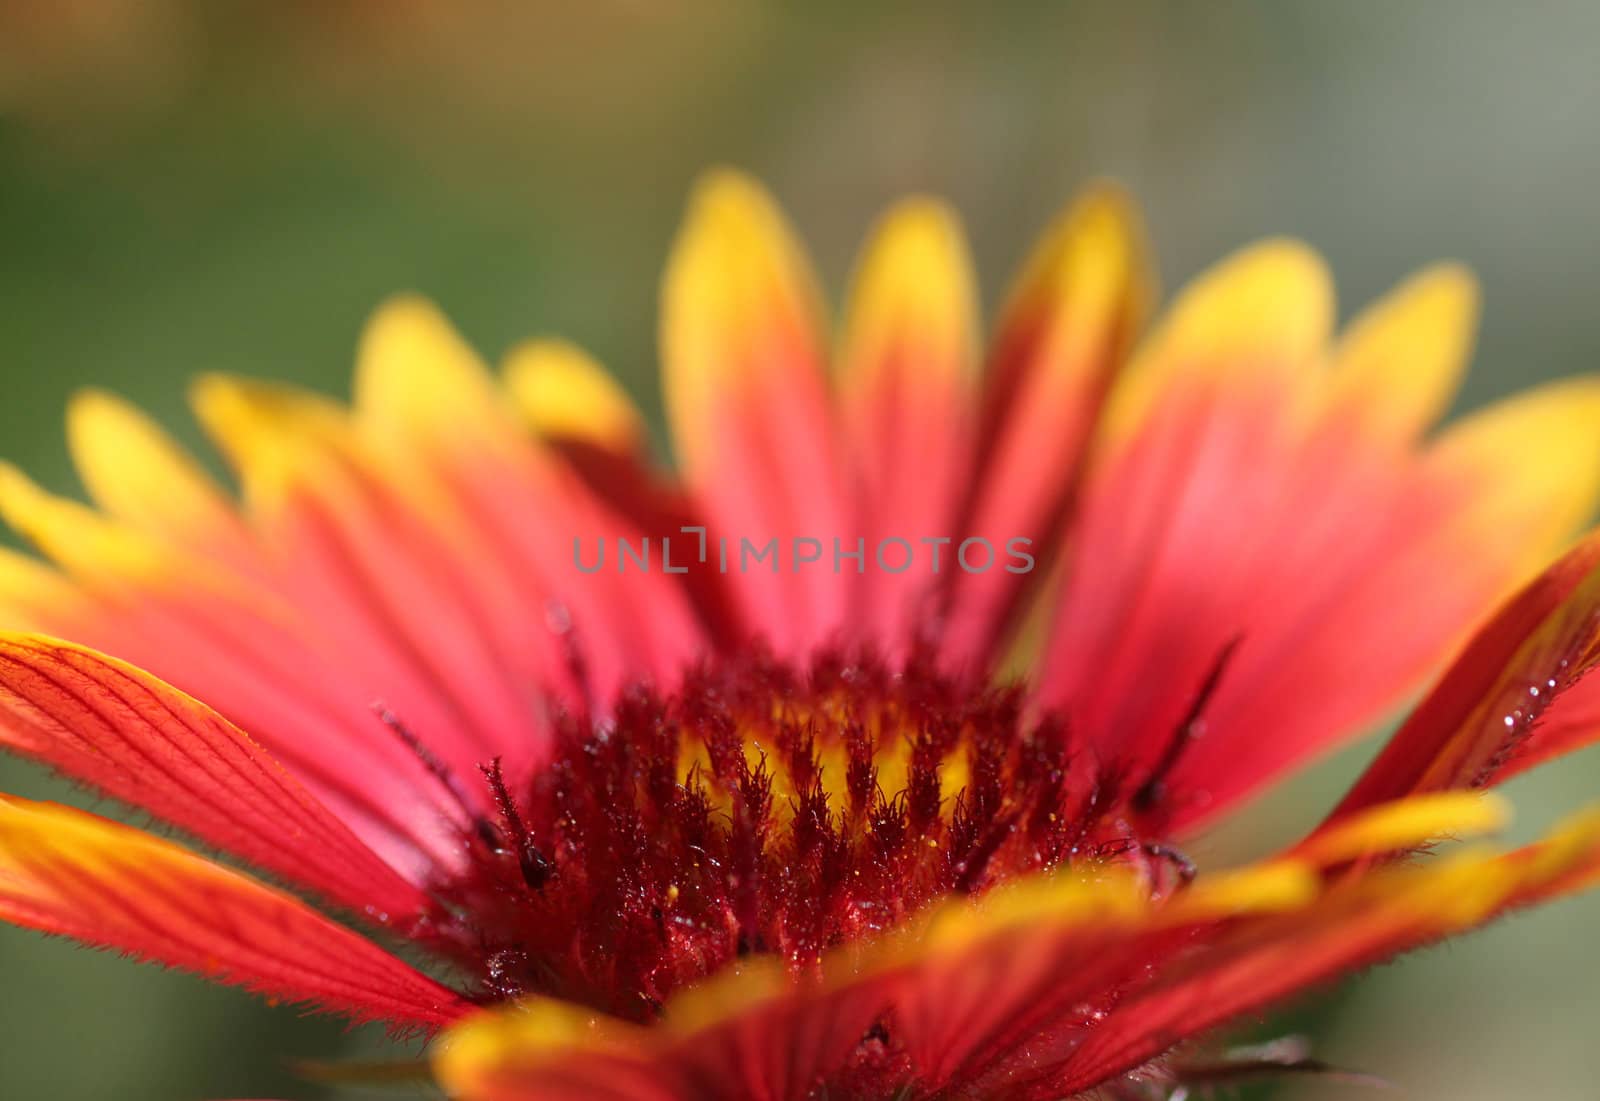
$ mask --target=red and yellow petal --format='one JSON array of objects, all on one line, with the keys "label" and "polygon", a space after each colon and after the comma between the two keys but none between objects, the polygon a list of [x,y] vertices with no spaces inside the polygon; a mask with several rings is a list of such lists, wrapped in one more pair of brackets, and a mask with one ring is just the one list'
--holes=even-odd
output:
[{"label": "red and yellow petal", "polygon": [[[816,540],[824,556],[833,554],[833,539],[849,540],[851,527],[837,427],[827,385],[820,300],[808,262],[775,203],[755,182],[741,175],[723,170],[706,176],[694,191],[663,280],[660,338],[666,411],[684,481],[709,527],[713,548],[724,538],[735,561],[746,539],[757,552],[776,540],[778,555],[787,563],[796,540]],[[829,638],[847,619],[851,587],[824,561],[775,576],[761,564],[747,571],[729,570],[729,587],[749,623],[757,625],[781,653],[795,653]]]},{"label": "red and yellow petal", "polygon": [[1350,322],[1335,348],[1328,400],[1330,418],[1351,417],[1363,431],[1408,447],[1441,417],[1453,400],[1472,354],[1480,295],[1476,278],[1459,264],[1439,264],[1413,276]]},{"label": "red and yellow petal", "polygon": [[[556,647],[546,632],[541,649],[536,619],[515,615],[514,591],[490,558],[474,562],[461,536],[462,519],[416,463],[378,462],[339,406],[307,392],[210,375],[194,386],[194,401],[201,421],[238,470],[251,520],[273,558],[278,584],[296,608],[316,608],[319,625],[356,659],[369,664],[361,691],[403,717],[447,763],[462,772],[515,744],[537,742],[528,720],[527,692],[547,678],[552,688],[566,689]],[[517,652],[530,664],[512,664]]]},{"label": "red and yellow petal", "polygon": [[[680,570],[698,619],[715,642],[733,644],[749,635],[715,565],[699,562],[699,536],[694,532],[706,524],[678,484],[654,466],[643,418],[619,383],[581,349],[562,340],[535,340],[516,346],[506,357],[502,369],[505,384],[523,420],[605,505],[633,525],[636,534],[650,540],[655,568]],[[582,554],[586,563],[594,558],[592,531]],[[616,559],[606,561],[604,569],[615,574]],[[641,541],[635,537],[630,544],[637,550]],[[621,554],[612,543],[611,555]]]},{"label": "red and yellow petal", "polygon": [[1510,576],[1501,589],[1526,578],[1593,516],[1600,486],[1600,376],[1581,376],[1541,385],[1495,403],[1450,425],[1431,446],[1424,459],[1429,475],[1461,488],[1463,503],[1452,534],[1478,556]]},{"label": "red and yellow petal", "polygon": [[[1286,865],[1220,879],[1163,918],[1152,918],[1135,878],[1114,870],[1097,879],[1066,878],[1004,893],[976,908],[968,903],[953,904],[934,918],[931,926],[890,936],[878,945],[840,949],[815,980],[796,981],[772,961],[717,978],[674,999],[659,1025],[643,1028],[543,999],[470,1018],[447,1036],[435,1061],[441,1084],[466,1101],[552,1101],[592,1097],[631,1101],[636,1095],[670,1101],[799,1101],[863,1068],[851,1061],[871,1026],[891,1010],[895,1044],[909,1050],[920,1086],[931,1089],[948,1078],[937,1067],[985,1045],[984,1023],[1012,1019],[1058,993],[1074,969],[1084,993],[1095,993],[1095,970],[1081,967],[1110,942],[1111,932],[1146,919],[1169,932],[1183,922],[1294,904],[1312,887],[1306,870]],[[1029,955],[1026,945],[1071,950],[1072,968],[1060,950],[1046,958]],[[1115,966],[1136,969],[1143,961],[1124,955]],[[893,1063],[882,1071],[904,1079],[905,1069]]]},{"label": "red and yellow petal", "polygon": [[1184,830],[1215,816],[1275,776],[1376,722],[1437,668],[1475,622],[1531,568],[1530,553],[1549,554],[1600,496],[1600,413],[1587,382],[1515,399],[1425,442],[1418,437],[1447,401],[1471,343],[1475,295],[1469,277],[1451,266],[1424,273],[1363,315],[1337,347],[1326,346],[1332,305],[1326,272],[1304,248],[1278,242],[1225,263],[1183,296],[1114,393],[1091,472],[1039,681],[1048,704],[1066,708],[1132,790],[1161,793],[1147,808],[1157,829]]},{"label": "red and yellow petal", "polygon": [[912,562],[925,554],[922,538],[953,533],[977,431],[974,413],[979,322],[975,279],[964,236],[954,211],[931,199],[910,199],[896,206],[883,217],[859,259],[838,361],[840,426],[856,480],[856,526],[874,555],[885,540],[899,540],[884,568],[870,562],[874,583],[863,588],[854,607],[852,629],[895,652],[915,639],[930,610],[931,588],[944,580]]},{"label": "red and yellow petal", "polygon": [[[1002,312],[988,353],[975,465],[957,531],[963,536],[980,536],[1000,547],[1013,538],[1028,539],[1040,562],[1049,561],[1062,535],[1063,520],[1081,477],[1082,458],[1115,375],[1141,329],[1154,296],[1154,280],[1139,219],[1128,197],[1104,184],[1088,191],[1063,212],[1027,261]],[[1041,579],[995,572],[960,578],[952,593],[948,650],[956,660],[987,660],[1012,619],[1022,594]]]},{"label": "red and yellow petal", "polygon": [[136,805],[217,847],[284,876],[377,921],[400,920],[423,909],[424,896],[382,861],[260,747],[209,708],[138,669],[80,646],[35,636],[0,634],[0,746],[42,761],[125,802]]},{"label": "red and yellow petal", "polygon": [[[1267,702],[1274,698],[1300,699],[1313,686],[1363,685],[1362,694],[1342,689],[1322,714],[1327,720],[1342,714],[1342,729],[1353,733],[1380,720],[1393,706],[1402,687],[1423,685],[1502,599],[1561,548],[1591,511],[1600,492],[1600,410],[1595,383],[1583,380],[1513,398],[1458,423],[1422,452],[1410,473],[1389,482],[1387,507],[1380,492],[1350,499],[1390,518],[1361,537],[1362,524],[1353,520],[1337,544],[1348,550],[1358,539],[1370,543],[1371,553],[1350,555],[1343,566],[1349,581],[1327,587],[1330,599],[1317,605],[1315,628],[1273,638],[1277,655],[1273,675],[1246,686],[1254,701],[1238,708],[1237,723],[1274,724],[1284,713]],[[1231,766],[1240,775],[1268,775],[1336,737],[1332,728],[1308,734],[1305,720],[1317,709],[1297,706],[1295,719],[1273,739],[1241,739]],[[1312,576],[1308,564],[1298,576]]]},{"label": "red and yellow petal", "polygon": [[931,937],[925,962],[903,975],[894,1013],[923,1085],[956,1087],[966,1095],[1035,1101],[1076,1095],[1148,1063],[1185,1040],[1339,976],[1491,919],[1507,909],[1593,880],[1600,843],[1591,819],[1560,830],[1548,842],[1514,854],[1465,854],[1418,866],[1367,867],[1364,874],[1317,880],[1322,866],[1494,828],[1504,816],[1497,805],[1457,794],[1409,801],[1370,813],[1324,845],[1232,873],[1201,878],[1165,903],[1084,894],[1082,885],[1026,887],[997,910],[983,902],[955,911],[956,937]]},{"label": "red and yellow petal", "polygon": [[766,963],[712,981],[673,1000],[662,1023],[649,1029],[597,1015],[572,1005],[541,999],[483,1013],[464,1022],[445,1037],[435,1058],[436,1073],[446,1091],[468,1101],[802,1101],[848,1057],[884,1006],[877,988],[797,988],[777,964]]},{"label": "red and yellow petal", "polygon": [[294,898],[142,832],[66,807],[0,796],[0,919],[173,966],[274,997],[401,1026],[433,1030],[459,1017],[466,1008],[458,997],[366,940],[322,916]]},{"label": "red and yellow petal", "polygon": [[1186,889],[1152,900],[1148,883],[1125,866],[1031,880],[948,906],[876,942],[839,949],[812,981],[796,982],[774,963],[714,980],[668,1004],[661,1024],[642,1028],[543,1000],[489,1012],[466,1022],[449,1035],[435,1062],[442,1085],[465,1101],[550,1101],[569,1098],[749,1098],[795,1101],[847,1080],[870,1056],[869,1024],[886,1028],[895,1057],[879,1085],[921,1096],[950,1094],[1036,1101],[1080,1093],[1124,1075],[1206,1030],[1342,975],[1600,878],[1600,817],[1585,815],[1539,844],[1508,854],[1472,851],[1418,865],[1350,862],[1498,828],[1505,810],[1494,798],[1447,792],[1374,808],[1283,857],[1230,873],[1203,875]]},{"label": "red and yellow petal", "polygon": [[541,437],[555,444],[579,443],[616,454],[639,456],[648,444],[642,416],[620,384],[578,346],[562,340],[534,340],[518,345],[507,355],[502,370],[507,390],[523,420]]},{"label": "red and yellow petal", "polygon": [[[1051,639],[1037,673],[1046,704],[1068,709],[1085,734],[1125,773],[1142,782],[1168,754],[1167,735],[1176,728],[1239,635],[1244,637],[1232,664],[1243,664],[1257,641],[1251,596],[1283,551],[1279,524],[1295,513],[1293,454],[1304,436],[1334,310],[1330,277],[1317,256],[1295,242],[1266,242],[1223,262],[1182,294],[1117,385],[1108,403],[1078,516]],[[1237,670],[1230,667],[1216,689],[1219,696],[1238,683]]]},{"label": "red and yellow petal", "polygon": [[[434,306],[416,298],[399,298],[382,308],[368,325],[358,358],[354,420],[385,465],[422,474],[419,482],[434,491],[422,524],[455,544],[450,553],[469,583],[506,591],[499,598],[486,591],[477,610],[501,637],[505,661],[527,661],[526,654],[538,654],[542,679],[556,678],[552,641],[557,655],[579,648],[594,697],[604,698],[642,676],[668,683],[704,647],[704,633],[675,578],[657,571],[607,574],[604,580],[580,572],[575,545],[628,538],[635,546],[644,533],[606,505],[520,426],[514,406],[475,355]],[[551,618],[571,622],[572,632],[553,638]]]},{"label": "red and yellow petal", "polygon": [[1035,1101],[1071,1094],[1137,1068],[1184,1040],[1417,946],[1462,931],[1487,919],[1515,887],[1494,857],[1470,857],[1427,868],[1374,874],[1346,889],[1329,890],[1306,908],[1245,920],[1212,935],[1188,952],[1178,953],[1124,998],[1064,1060],[1013,1077],[996,1097]]},{"label": "red and yellow petal", "polygon": [[1471,790],[1461,790],[1412,795],[1367,806],[1341,817],[1337,824],[1316,831],[1291,850],[1294,857],[1326,869],[1352,861],[1411,854],[1444,839],[1457,840],[1497,832],[1510,821],[1510,804],[1494,794]]},{"label": "red and yellow petal", "polygon": [[[1592,693],[1580,695],[1572,709],[1560,710],[1568,695],[1582,693],[1585,680],[1600,660],[1600,535],[1591,535],[1529,584],[1484,625],[1349,792],[1329,822],[1336,822],[1373,804],[1419,793],[1482,786],[1503,779],[1514,760],[1546,757],[1552,750],[1549,735],[1563,751],[1600,736],[1600,726],[1581,721],[1592,713]],[[1547,730],[1547,714],[1560,721]]]},{"label": "red and yellow petal", "polygon": [[893,976],[895,1039],[907,1049],[919,1083],[928,1089],[963,1088],[1020,1058],[1025,1066],[1038,1056],[1047,1037],[1076,1036],[1093,1027],[1116,993],[1148,972],[1151,965],[1190,942],[1196,925],[1301,907],[1316,891],[1316,877],[1304,863],[1285,861],[1201,880],[1165,905],[1151,902],[1148,885],[1125,869],[1111,868],[1099,875],[1070,874],[1023,883],[977,902],[956,901],[935,917],[926,934],[907,941],[897,957],[891,950],[885,961]]},{"label": "red and yellow petal", "polygon": [[67,413],[67,437],[75,466],[93,501],[108,515],[201,555],[220,558],[235,568],[246,566],[254,558],[247,531],[228,497],[195,460],[143,411],[109,393],[92,390],[75,394]]},{"label": "red and yellow petal", "polygon": [[[219,561],[171,544],[76,503],[49,495],[11,469],[0,466],[0,514],[62,567],[65,577],[37,567],[16,574],[42,576],[49,583],[17,595],[23,624],[118,654],[209,703],[254,735],[388,859],[419,874],[423,860],[449,861],[451,849],[440,847],[439,824],[445,820],[422,763],[371,713],[371,700],[379,697],[365,652],[338,648],[312,609],[296,607],[283,592],[246,578]],[[263,578],[271,572],[269,558],[257,553],[253,566]]]}]

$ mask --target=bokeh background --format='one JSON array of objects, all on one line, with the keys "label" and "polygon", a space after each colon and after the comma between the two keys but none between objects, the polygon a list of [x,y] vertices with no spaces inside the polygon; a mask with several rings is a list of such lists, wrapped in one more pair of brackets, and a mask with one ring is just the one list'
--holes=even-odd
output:
[{"label": "bokeh background", "polygon": [[[1245,240],[1278,232],[1305,236],[1330,256],[1348,310],[1431,258],[1459,256],[1482,273],[1488,310],[1465,408],[1541,379],[1593,368],[1600,352],[1600,127],[1600,7],[1589,3],[1208,3],[771,4],[740,0],[592,0],[588,4],[403,0],[0,0],[0,452],[56,488],[72,489],[58,415],[71,390],[91,381],[139,399],[193,441],[181,399],[187,376],[210,368],[286,378],[341,393],[362,316],[386,294],[409,287],[435,296],[490,357],[525,335],[558,330],[598,351],[655,409],[655,280],[687,186],[703,165],[731,161],[768,179],[811,241],[828,284],[840,286],[862,229],[889,198],[914,189],[947,195],[965,211],[991,302],[1035,231],[1082,180],[1110,174],[1144,200],[1168,287]],[[1326,1058],[1384,1075],[1421,1100],[1593,1099],[1600,1076],[1600,964],[1592,950],[1600,899],[1567,903],[1342,985],[1256,1030],[1312,1029]],[[283,1053],[325,1058],[384,1049],[383,1038],[265,1007],[232,992],[5,928],[0,931],[0,1097],[131,1101],[334,1094],[289,1076]],[[1214,861],[1261,851],[1315,814],[1371,749],[1355,749],[1271,799],[1199,855]],[[1591,755],[1514,785],[1522,835],[1600,792],[1600,761]],[[59,798],[64,789],[27,767],[0,762],[0,788]],[[1254,1095],[1316,1099],[1365,1096],[1355,1085],[1292,1083]]]}]

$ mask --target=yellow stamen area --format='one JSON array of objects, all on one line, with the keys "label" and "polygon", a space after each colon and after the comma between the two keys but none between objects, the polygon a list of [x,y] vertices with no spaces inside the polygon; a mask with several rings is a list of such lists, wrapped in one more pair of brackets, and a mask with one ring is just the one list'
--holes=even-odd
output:
[{"label": "yellow stamen area", "polygon": [[[910,780],[915,729],[912,724],[896,725],[879,712],[871,712],[862,716],[867,734],[874,740],[873,764],[878,788],[890,799],[906,790]],[[787,758],[773,746],[746,732],[742,745],[743,757],[752,771],[762,766],[770,778],[774,819],[782,825],[792,818],[793,804],[803,793]],[[848,781],[849,751],[837,738],[824,735],[812,745],[817,777],[833,813],[843,813],[849,806]],[[953,801],[970,780],[969,745],[959,738],[938,763],[941,799],[946,813],[953,809]],[[680,782],[689,782],[694,775],[706,780],[713,776],[710,753],[699,740],[686,739],[680,744],[677,769]],[[788,702],[774,711],[774,720],[786,719],[796,726],[804,727],[811,718],[805,710]],[[838,730],[855,717],[844,709],[833,709],[817,724],[824,730]],[[732,793],[713,782],[709,793],[718,812],[726,814],[732,806]]]}]

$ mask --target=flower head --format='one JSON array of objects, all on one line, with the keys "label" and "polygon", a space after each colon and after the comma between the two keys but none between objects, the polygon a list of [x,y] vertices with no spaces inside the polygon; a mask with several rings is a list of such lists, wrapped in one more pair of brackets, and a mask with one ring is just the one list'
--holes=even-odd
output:
[{"label": "flower head", "polygon": [[[756,184],[724,172],[700,185],[664,280],[661,352],[678,475],[653,469],[642,415],[581,350],[550,340],[516,348],[498,385],[432,306],[408,297],[381,308],[362,340],[351,407],[285,387],[208,376],[194,388],[196,414],[238,475],[237,501],[139,412],[99,392],[73,402],[68,437],[95,508],[48,495],[11,468],[0,469],[0,511],[50,559],[0,555],[0,614],[27,633],[0,634],[0,742],[179,828],[283,888],[167,841],[67,807],[0,797],[0,917],[406,1030],[441,1031],[433,1072],[462,1101],[987,1098],[1153,1095],[1250,1069],[1201,1054],[1210,1030],[1331,978],[1587,884],[1600,872],[1600,823],[1586,815],[1526,850],[1439,850],[1437,842],[1494,830],[1505,810],[1484,788],[1600,734],[1600,537],[1567,545],[1600,493],[1600,382],[1557,382],[1435,430],[1470,352],[1476,290],[1457,266],[1425,270],[1334,335],[1331,281],[1308,248],[1277,240],[1238,253],[1189,286],[1146,333],[1153,282],[1129,203],[1102,186],[1069,207],[1024,268],[980,360],[976,296],[958,220],[930,199],[891,210],[865,249],[835,345],[802,250]],[[1324,824],[1258,866],[1199,872],[1182,851],[1198,829],[1389,712],[1432,678],[1432,688]],[[427,976],[363,935],[408,942],[439,965]]]}]

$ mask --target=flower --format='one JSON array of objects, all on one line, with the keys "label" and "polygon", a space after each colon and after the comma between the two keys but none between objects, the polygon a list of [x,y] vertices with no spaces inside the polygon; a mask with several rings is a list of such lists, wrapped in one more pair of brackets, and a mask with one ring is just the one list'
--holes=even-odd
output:
[{"label": "flower", "polygon": [[[1429,268],[1332,337],[1332,290],[1317,256],[1288,240],[1249,247],[1195,281],[1142,337],[1151,283],[1134,213],[1113,188],[1091,189],[1050,229],[1002,311],[980,379],[975,295],[957,219],[939,203],[914,199],[891,210],[864,251],[836,354],[828,353],[807,262],[769,198],[743,176],[719,172],[697,190],[664,280],[662,346],[678,479],[652,469],[641,418],[617,385],[572,345],[540,341],[512,352],[501,388],[431,305],[407,297],[382,308],[362,339],[352,408],[289,388],[207,376],[193,390],[198,417],[239,476],[237,503],[143,415],[104,393],[73,402],[68,437],[95,509],[48,495],[11,468],[0,471],[0,511],[48,557],[0,556],[0,613],[31,632],[0,635],[0,741],[283,883],[276,886],[147,833],[60,805],[0,799],[0,917],[294,1000],[442,1037],[431,1065],[443,1087],[464,1101],[986,1098],[1154,1095],[1251,1067],[1206,1058],[1197,1043],[1218,1026],[1334,977],[1574,889],[1600,876],[1600,817],[1589,813],[1523,850],[1437,847],[1499,826],[1505,808],[1485,789],[1600,732],[1600,535],[1568,544],[1600,495],[1600,380],[1556,382],[1433,431],[1468,357],[1477,292],[1458,266]],[[1253,867],[1199,873],[1181,850],[1200,828],[1387,713],[1433,678],[1420,704],[1321,826]],[[418,948],[446,979],[419,972],[356,929]]]}]

